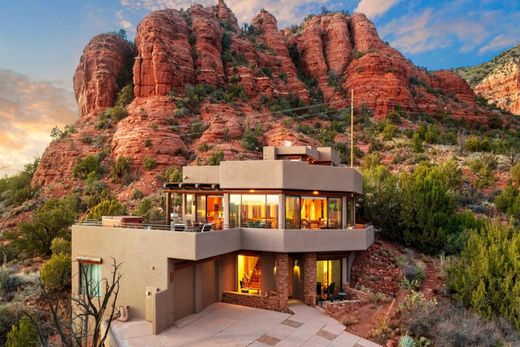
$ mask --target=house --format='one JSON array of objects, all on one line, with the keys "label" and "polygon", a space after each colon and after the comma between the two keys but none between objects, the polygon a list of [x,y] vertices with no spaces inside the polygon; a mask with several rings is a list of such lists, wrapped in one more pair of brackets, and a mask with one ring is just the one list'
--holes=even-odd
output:
[{"label": "house", "polygon": [[85,280],[96,281],[110,275],[112,257],[122,264],[122,276],[118,305],[130,305],[130,317],[151,320],[154,333],[158,333],[184,317],[197,312],[217,301],[288,312],[288,298],[296,298],[311,306],[315,305],[319,297],[338,292],[349,282],[351,266],[357,251],[366,250],[374,241],[373,227],[356,224],[356,200],[362,192],[362,176],[357,170],[339,165],[338,154],[328,147],[293,146],[289,147],[264,147],[263,160],[223,161],[217,166],[188,166],[183,168],[183,182],[165,184],[166,204],[166,223],[162,225],[151,225],[122,222],[118,224],[113,217],[104,224],[78,224],[73,226],[72,233],[73,274],[78,274],[81,266],[87,279],[73,278],[73,292],[79,293]]}]

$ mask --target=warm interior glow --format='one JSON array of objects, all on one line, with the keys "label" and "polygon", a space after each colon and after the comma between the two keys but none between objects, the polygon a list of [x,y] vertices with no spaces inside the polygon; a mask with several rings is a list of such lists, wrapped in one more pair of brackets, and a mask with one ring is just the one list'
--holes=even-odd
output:
[{"label": "warm interior glow", "polygon": [[255,256],[238,255],[237,264],[238,269],[237,274],[237,287],[239,292],[249,293],[251,291],[259,293],[260,289],[260,281],[261,275],[260,262],[260,258]]}]

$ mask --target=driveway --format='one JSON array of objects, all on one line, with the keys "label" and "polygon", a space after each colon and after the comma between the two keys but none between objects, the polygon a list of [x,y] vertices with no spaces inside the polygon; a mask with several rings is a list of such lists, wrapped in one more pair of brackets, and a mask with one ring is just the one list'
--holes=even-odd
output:
[{"label": "driveway", "polygon": [[295,314],[289,314],[222,303],[215,303],[197,314],[189,316],[178,322],[172,327],[158,335],[152,335],[151,323],[143,320],[133,320],[126,322],[114,321],[111,329],[118,345],[123,347],[215,346],[315,346],[354,347],[374,347],[379,345],[346,332],[342,324],[317,309],[299,303],[289,306]]}]

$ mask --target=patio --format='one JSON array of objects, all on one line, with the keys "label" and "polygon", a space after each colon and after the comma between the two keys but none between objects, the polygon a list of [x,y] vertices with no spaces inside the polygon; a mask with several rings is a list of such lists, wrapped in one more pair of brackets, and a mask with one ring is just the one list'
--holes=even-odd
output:
[{"label": "patio", "polygon": [[277,312],[221,303],[215,303],[199,313],[187,317],[180,321],[173,327],[157,335],[152,335],[151,323],[143,320],[135,320],[127,322],[114,321],[111,329],[119,347],[129,347],[206,346],[311,346],[374,347],[379,345],[346,332],[342,324],[323,313],[318,309],[309,307],[299,302],[294,302],[290,307],[294,314],[286,314]]}]

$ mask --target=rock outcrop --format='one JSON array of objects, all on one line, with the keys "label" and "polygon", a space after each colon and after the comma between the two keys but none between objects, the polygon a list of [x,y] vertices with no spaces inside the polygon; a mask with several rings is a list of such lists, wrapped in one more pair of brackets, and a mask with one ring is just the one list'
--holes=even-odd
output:
[{"label": "rock outcrop", "polygon": [[[75,161],[91,154],[102,153],[103,179],[120,200],[126,199],[134,188],[149,194],[160,188],[162,175],[168,167],[206,163],[211,158],[223,155],[225,159],[260,158],[259,146],[244,140],[244,133],[253,131],[259,142],[266,145],[282,145],[287,139],[294,144],[319,145],[318,136],[331,122],[323,113],[350,107],[350,91],[355,90],[355,109],[369,110],[376,119],[383,119],[391,112],[397,109],[408,114],[448,115],[484,124],[492,113],[475,103],[475,96],[465,81],[450,71],[428,72],[415,66],[398,51],[381,41],[373,24],[362,14],[334,13],[312,17],[297,27],[280,30],[275,17],[264,9],[252,19],[252,24],[240,29],[236,18],[223,1],[219,0],[215,6],[194,5],[186,10],[169,9],[151,12],[138,25],[135,40],[136,53],[131,44],[114,34],[97,35],[86,47],[74,76],[74,85],[81,116],[74,126],[78,131],[62,140],[53,141],[43,155],[32,184],[42,186],[42,195],[60,195],[83,186],[84,180],[73,175]],[[109,126],[100,126],[99,113],[106,108],[113,106],[116,93],[122,87],[119,78],[124,71],[132,72],[135,98],[126,108],[126,116],[110,120]],[[129,179],[123,182],[112,174],[114,164],[121,156],[130,159]],[[273,113],[273,103],[282,108],[301,107],[302,103],[314,105],[315,109],[299,109],[292,120],[281,112]],[[330,141],[343,142],[348,139],[342,132],[332,135]],[[196,92],[187,93],[187,85],[205,85]],[[490,78],[489,88],[497,88]],[[133,61],[133,69],[126,69]]]},{"label": "rock outcrop", "polygon": [[121,75],[125,73],[125,70],[132,66],[133,62],[134,51],[130,44],[115,34],[101,34],[96,36],[89,42],[85,48],[73,78],[74,90],[79,107],[81,117],[94,111],[112,106],[117,92],[124,85],[118,85]]},{"label": "rock outcrop", "polygon": [[516,115],[520,115],[520,43],[518,45],[502,53],[488,62],[476,66],[457,69],[455,71],[463,77],[470,85],[476,94],[486,98],[489,104],[493,104]]}]

